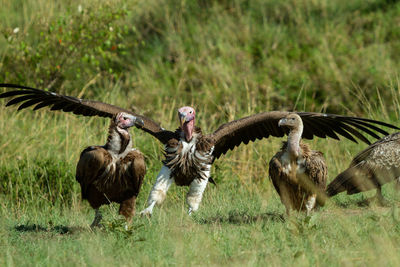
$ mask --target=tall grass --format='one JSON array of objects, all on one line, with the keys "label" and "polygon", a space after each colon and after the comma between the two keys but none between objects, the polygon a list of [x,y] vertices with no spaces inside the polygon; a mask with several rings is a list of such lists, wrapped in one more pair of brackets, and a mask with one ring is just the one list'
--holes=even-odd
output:
[{"label": "tall grass", "polygon": [[[197,110],[197,123],[207,132],[212,132],[222,123],[258,112],[276,109],[291,110],[323,111],[362,116],[396,123],[399,117],[398,62],[400,5],[395,1],[242,1],[97,1],[0,1],[0,59],[0,81],[18,83],[115,104],[149,116],[170,130],[177,127],[176,109],[183,105],[193,105]],[[399,195],[390,184],[384,187],[384,193],[391,203],[391,207],[359,207],[357,203],[374,192],[352,196],[338,195],[320,211],[309,217],[298,213],[291,218],[283,218],[284,208],[268,179],[268,161],[280,147],[281,139],[271,138],[237,148],[215,162],[212,175],[218,186],[208,186],[200,211],[191,218],[186,215],[185,196],[187,188],[172,187],[163,206],[156,209],[152,219],[135,218],[130,231],[122,230],[115,204],[104,208],[105,230],[93,232],[87,227],[94,215],[88,204],[81,201],[79,187],[74,178],[75,167],[80,151],[90,145],[104,144],[109,121],[101,118],[87,118],[45,110],[16,112],[16,107],[0,108],[0,247],[0,265],[173,265],[266,265],[399,265]],[[316,140],[306,142],[325,154],[330,180],[348,165],[351,158],[366,146],[348,141]],[[131,129],[134,143],[146,156],[148,171],[138,202],[138,209],[144,208],[148,192],[161,165],[162,148],[158,141],[137,129]]]}]

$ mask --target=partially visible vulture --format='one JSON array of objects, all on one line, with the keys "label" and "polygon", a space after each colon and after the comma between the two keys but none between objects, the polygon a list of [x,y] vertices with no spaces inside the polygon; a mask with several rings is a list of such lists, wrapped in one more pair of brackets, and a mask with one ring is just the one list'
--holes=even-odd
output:
[{"label": "partially visible vulture", "polygon": [[[125,112],[133,115],[142,120],[144,125],[138,127],[155,137],[165,145],[165,159],[148,198],[148,207],[140,213],[144,215],[151,215],[154,205],[163,201],[169,188],[172,183],[182,186],[189,186],[189,191],[187,195],[187,201],[189,208],[189,214],[198,209],[202,196],[210,177],[210,171],[213,161],[242,143],[246,144],[257,139],[267,138],[271,136],[282,137],[286,133],[278,124],[279,120],[287,116],[290,112],[275,111],[256,114],[221,125],[217,130],[209,134],[203,134],[200,128],[195,126],[195,110],[191,107],[183,107],[178,110],[178,115],[180,122],[180,127],[174,131],[165,130],[152,120],[146,117],[133,113],[112,105],[96,101],[85,100],[29,87],[10,84],[0,84],[0,87],[8,87],[22,89],[7,92],[0,95],[0,97],[6,97],[17,96],[6,105],[21,104],[18,109],[22,109],[34,105],[34,110],[47,106],[51,106],[51,110],[61,110],[87,116],[96,116],[111,117],[119,112]],[[315,136],[323,138],[329,137],[340,140],[338,134],[355,142],[357,138],[366,143],[371,144],[361,132],[366,133],[375,138],[380,138],[374,131],[387,135],[388,133],[377,126],[384,126],[399,129],[393,125],[369,119],[336,115],[307,112],[296,112],[303,120],[304,128],[302,138],[311,139]]]},{"label": "partially visible vulture", "polygon": [[381,186],[386,183],[396,180],[399,182],[400,172],[400,132],[398,132],[387,136],[377,141],[356,155],[348,168],[337,176],[327,187],[327,196],[333,196],[346,190],[349,195],[374,189],[377,189],[376,197],[380,204],[384,204],[385,202],[381,190]]},{"label": "partially visible vulture", "polygon": [[306,210],[308,215],[314,209],[317,203],[323,206],[324,200],[324,192],[326,188],[327,174],[327,168],[322,152],[311,150],[309,146],[301,142],[303,130],[303,125],[301,117],[297,113],[292,113],[279,121],[278,125],[282,127],[287,127],[289,130],[287,142],[283,142],[281,150],[274,155],[269,163],[269,175],[275,188],[279,195],[288,215],[290,214],[290,210]]},{"label": "partially visible vulture", "polygon": [[134,125],[143,122],[131,114],[121,112],[112,118],[108,134],[107,143],[102,146],[92,146],[88,147],[82,151],[76,170],[76,180],[80,183],[82,198],[87,199],[90,204],[95,210],[95,217],[91,226],[92,228],[98,226],[102,217],[99,208],[102,205],[112,202],[116,202],[120,204],[119,214],[124,215],[128,224],[135,213],[135,207],[136,199],[140,190],[146,170],[144,158],[140,151],[132,148],[132,142],[128,129]]}]

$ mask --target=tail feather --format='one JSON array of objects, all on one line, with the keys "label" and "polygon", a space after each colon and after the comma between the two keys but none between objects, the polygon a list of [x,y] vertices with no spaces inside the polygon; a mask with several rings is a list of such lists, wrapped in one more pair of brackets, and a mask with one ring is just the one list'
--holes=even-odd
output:
[{"label": "tail feather", "polygon": [[328,197],[331,197],[342,192],[346,191],[350,194],[352,194],[360,192],[359,189],[360,181],[359,183],[358,175],[356,175],[356,171],[357,171],[356,167],[352,167],[347,169],[338,175],[327,187],[326,193]]}]

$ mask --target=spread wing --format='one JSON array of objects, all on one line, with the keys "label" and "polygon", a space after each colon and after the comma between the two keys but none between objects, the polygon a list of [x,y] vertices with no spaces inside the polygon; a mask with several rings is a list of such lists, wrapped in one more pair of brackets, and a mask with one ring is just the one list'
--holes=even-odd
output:
[{"label": "spread wing", "polygon": [[165,130],[158,124],[146,116],[140,115],[116,106],[98,101],[87,100],[69,96],[34,88],[12,84],[0,84],[0,87],[14,88],[19,90],[10,91],[0,94],[0,98],[15,97],[7,103],[6,106],[21,104],[18,108],[18,110],[24,109],[28,107],[34,106],[33,110],[37,110],[44,107],[50,107],[50,110],[61,110],[65,112],[71,112],[78,115],[107,117],[112,118],[116,113],[123,112],[131,114],[142,119],[144,124],[142,125],[135,125],[140,129],[154,136],[163,143],[165,143],[174,136],[173,132]]},{"label": "spread wing", "polygon": [[[257,139],[268,138],[269,136],[282,137],[286,132],[285,128],[278,127],[279,120],[287,116],[290,112],[276,111],[256,114],[221,125],[215,132],[208,136],[214,141],[214,150],[213,155],[217,158],[224,154],[229,150],[231,150],[242,143],[246,144]],[[396,129],[400,129],[395,126],[382,122],[365,118],[342,116],[333,114],[329,114],[308,112],[295,112],[301,117],[304,127],[302,138],[311,139],[315,136],[323,138],[329,137],[340,140],[339,136],[342,136],[352,141],[357,143],[356,138],[370,145],[369,140],[361,133],[364,133],[378,139],[380,138],[376,132],[386,135],[389,134],[378,126],[384,126]]]}]

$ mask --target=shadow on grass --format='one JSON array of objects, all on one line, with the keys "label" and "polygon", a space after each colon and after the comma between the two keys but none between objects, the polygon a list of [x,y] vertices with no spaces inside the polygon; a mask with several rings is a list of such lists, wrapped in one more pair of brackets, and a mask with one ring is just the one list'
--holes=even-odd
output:
[{"label": "shadow on grass", "polygon": [[399,203],[398,202],[394,200],[382,199],[384,200],[379,200],[375,197],[370,197],[372,198],[365,198],[357,200],[338,201],[338,200],[334,201],[335,205],[341,208],[347,209],[349,208],[360,207],[364,208],[371,207],[390,207],[394,206]]},{"label": "shadow on grass", "polygon": [[22,224],[14,227],[15,230],[19,232],[43,232],[61,234],[61,235],[68,234],[74,234],[80,232],[87,231],[87,228],[75,226],[76,227],[70,227],[62,225],[51,226],[47,226],[47,227],[41,225],[35,224]]},{"label": "shadow on grass", "polygon": [[362,200],[346,201],[334,201],[334,204],[338,207],[345,209],[349,209],[357,207],[366,207],[370,206],[370,203],[365,199],[360,199]]},{"label": "shadow on grass", "polygon": [[226,217],[227,216],[216,216],[208,218],[201,218],[196,221],[201,224],[223,223],[238,224],[249,224],[254,222],[263,221],[269,221],[284,222],[285,220],[284,216],[281,214],[269,212],[264,213],[256,215],[249,215],[244,213],[232,212]]}]

